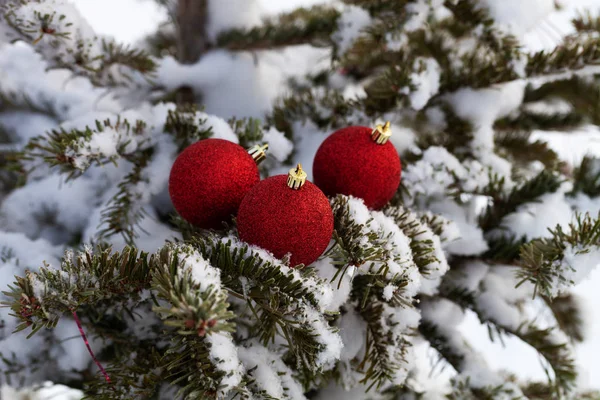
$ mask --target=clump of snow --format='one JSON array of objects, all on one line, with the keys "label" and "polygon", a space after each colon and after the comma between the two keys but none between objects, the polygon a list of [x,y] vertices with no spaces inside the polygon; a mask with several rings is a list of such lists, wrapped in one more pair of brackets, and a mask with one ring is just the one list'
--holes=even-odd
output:
[{"label": "clump of snow", "polygon": [[317,355],[316,362],[318,368],[322,368],[326,370],[331,369],[340,358],[344,344],[339,334],[335,332],[330,328],[328,323],[323,316],[316,310],[309,306],[303,308],[304,314],[304,323],[309,324],[317,336],[313,338],[322,345],[320,350]]},{"label": "clump of snow", "polygon": [[420,110],[426,106],[430,98],[437,94],[440,86],[440,80],[441,68],[435,59],[431,58],[417,58],[415,61],[415,70],[420,72],[413,72],[410,77],[411,83],[416,86],[416,90],[410,92],[409,97],[412,108],[416,110]]},{"label": "clump of snow", "polygon": [[0,392],[0,398],[8,400],[79,400],[84,397],[84,393],[79,390],[70,388],[66,386],[49,382],[44,382],[42,385],[34,387],[19,389],[15,389],[8,386],[2,386]]},{"label": "clump of snow", "polygon": [[225,374],[220,383],[219,388],[219,392],[222,396],[226,395],[236,386],[240,384],[244,375],[245,371],[241,362],[238,356],[238,351],[236,346],[230,333],[226,332],[212,332],[206,336],[206,341],[210,344],[209,357],[214,366]]},{"label": "clump of snow", "polygon": [[280,355],[275,353],[253,341],[248,347],[240,347],[238,351],[239,357],[245,368],[255,380],[254,384],[256,384],[260,390],[264,390],[269,395],[276,399],[306,400],[302,386],[294,379],[293,372],[282,360]]},{"label": "clump of snow", "polygon": [[261,21],[260,8],[259,3],[255,1],[241,0],[221,0],[217,1],[208,1],[208,13],[206,34],[210,40],[215,41],[219,33],[236,28],[250,28],[254,26],[260,25]]},{"label": "clump of snow", "polygon": [[339,54],[343,54],[351,47],[362,32],[362,30],[372,23],[369,13],[364,9],[357,6],[350,5],[343,7],[338,22],[338,31],[332,35],[332,39],[337,43]]},{"label": "clump of snow", "polygon": [[[391,134],[390,140],[400,155],[409,150],[416,150],[416,143],[415,145],[416,138],[416,134],[411,128],[392,123],[391,126],[392,136]],[[380,121],[375,123],[381,123]]]},{"label": "clump of snow", "polygon": [[570,205],[567,201],[563,192],[559,191],[560,192],[544,194],[534,202],[527,203],[521,206],[514,212],[504,217],[501,222],[501,230],[511,234],[518,238],[524,237],[530,240],[536,238],[550,237],[551,235],[547,228],[554,228],[558,225],[566,228],[572,220],[573,213]]},{"label": "clump of snow", "polygon": [[516,0],[505,0],[501,1],[487,0],[479,0],[480,5],[488,10],[491,16],[495,21],[497,25],[502,26],[511,33],[517,36],[521,37],[530,30],[535,27],[556,9],[555,0],[531,0],[526,3]]},{"label": "clump of snow", "polygon": [[278,161],[283,162],[288,158],[292,151],[294,146],[292,142],[284,136],[284,134],[272,126],[268,131],[264,132],[263,141],[269,144],[268,153],[274,156]]},{"label": "clump of snow", "polygon": [[590,274],[600,263],[600,247],[596,246],[591,247],[577,246],[573,246],[568,243],[563,253],[563,259],[556,262],[556,267],[558,274],[555,275],[551,286],[551,295],[554,297],[569,290],[572,286],[580,283],[586,279]]},{"label": "clump of snow", "polygon": [[198,286],[200,291],[207,291],[211,287],[221,290],[220,270],[210,265],[199,252],[188,247],[181,247],[183,251],[178,254],[179,262],[183,265],[179,272],[179,273],[190,272],[193,279]]}]

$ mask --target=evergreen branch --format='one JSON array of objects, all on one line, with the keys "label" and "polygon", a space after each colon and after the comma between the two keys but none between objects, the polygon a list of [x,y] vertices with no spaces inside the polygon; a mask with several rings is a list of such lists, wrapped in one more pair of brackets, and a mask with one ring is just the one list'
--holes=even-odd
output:
[{"label": "evergreen branch", "polygon": [[579,35],[581,36],[567,38],[551,52],[541,51],[532,54],[528,56],[528,62],[526,68],[526,75],[530,77],[548,75],[569,71],[576,71],[588,66],[598,65],[600,58],[600,39],[593,36]]},{"label": "evergreen branch", "polygon": [[259,322],[255,328],[262,344],[266,346],[275,340],[275,336],[279,335],[287,341],[289,350],[296,362],[308,371],[319,370],[332,354],[324,355],[330,350],[327,346],[339,340],[336,331],[329,327],[324,313],[331,295],[331,287],[317,276],[312,268],[293,269],[258,248],[247,245],[232,237],[221,239],[215,236],[194,237],[191,241],[210,262],[221,271],[221,279],[231,295],[245,301]]},{"label": "evergreen branch", "polygon": [[552,312],[560,329],[570,338],[572,342],[579,343],[584,341],[584,320],[582,311],[577,298],[573,294],[568,293],[562,294],[552,299],[545,297],[544,300],[546,304]]},{"label": "evergreen branch", "polygon": [[333,262],[337,265],[349,265],[368,269],[373,266],[375,262],[382,261],[389,258],[389,251],[385,249],[386,239],[380,237],[377,232],[366,228],[369,221],[363,224],[356,221],[352,216],[348,197],[339,194],[332,202],[332,206],[334,217],[334,237],[339,246],[340,250],[337,259]]},{"label": "evergreen branch", "polygon": [[139,185],[143,182],[147,182],[148,177],[144,176],[144,171],[152,155],[153,149],[149,149],[135,154],[130,161],[133,165],[132,171],[118,184],[119,190],[115,196],[111,199],[101,213],[101,220],[100,225],[105,227],[98,232],[98,239],[100,240],[116,234],[121,234],[128,246],[134,246],[135,240],[139,235],[135,229],[139,229],[141,220],[147,215],[140,201],[143,195],[140,191]]},{"label": "evergreen branch", "polygon": [[[513,160],[520,165],[526,166],[532,162],[537,161],[542,162],[547,169],[555,169],[559,163],[559,158],[555,151],[550,148],[547,143],[541,140],[530,141],[531,131],[496,131],[495,142],[499,154]],[[536,129],[545,129],[541,127],[531,128],[531,130]]]},{"label": "evergreen branch", "polygon": [[397,385],[401,384],[396,377],[403,370],[408,369],[407,352],[412,343],[404,336],[415,334],[411,332],[398,331],[398,323],[394,316],[396,310],[382,301],[372,298],[367,305],[359,310],[361,316],[367,324],[367,336],[365,356],[356,369],[364,375],[361,383],[368,385],[367,391],[374,387],[378,391],[384,386],[390,384]]},{"label": "evergreen branch", "polygon": [[580,33],[591,32],[600,32],[600,16],[595,17],[591,14],[589,10],[584,11],[586,12],[581,12],[574,18],[571,21],[576,30]]},{"label": "evergreen branch", "polygon": [[457,347],[452,345],[450,336],[444,332],[439,326],[432,321],[430,321],[423,319],[419,326],[419,332],[429,343],[455,370],[459,372],[462,370],[465,354]]},{"label": "evergreen branch", "polygon": [[[110,163],[116,164],[118,159],[127,158],[142,147],[144,143],[148,141],[146,125],[143,121],[139,120],[133,125],[126,120],[118,119],[114,125],[109,119],[102,122],[96,121],[95,130],[88,127],[84,130],[74,129],[68,131],[63,129],[59,130],[53,130],[46,135],[32,138],[18,157],[25,170],[25,162],[40,160],[52,167],[57,166],[61,168],[62,172],[68,173],[68,179],[79,176],[92,164],[99,165]],[[92,143],[92,139],[97,135],[110,136],[116,141],[116,154],[105,153],[104,149]]]},{"label": "evergreen branch", "polygon": [[505,136],[515,136],[519,134],[528,133],[533,130],[554,131],[568,131],[573,129],[582,125],[584,121],[583,115],[577,112],[557,113],[548,113],[541,114],[525,110],[523,110],[515,117],[506,117],[495,122],[494,128],[503,132]]},{"label": "evergreen branch", "polygon": [[167,118],[164,127],[164,131],[172,135],[177,145],[180,152],[190,145],[200,140],[208,138],[212,136],[212,126],[206,126],[207,121],[197,109],[196,105],[185,105],[177,110],[169,110]]},{"label": "evergreen branch", "polygon": [[504,235],[495,235],[495,237],[491,237],[487,239],[489,249],[483,256],[484,259],[489,259],[495,261],[504,262],[509,264],[519,259],[521,248],[527,241],[525,236],[518,238],[513,235],[508,236]]},{"label": "evergreen branch", "polygon": [[[10,3],[0,8],[0,15],[9,28],[8,36],[13,40],[20,40],[32,45],[45,57],[51,68],[64,68],[73,71],[76,75],[85,76],[96,86],[120,86],[133,81],[131,73],[135,72],[146,78],[151,77],[158,67],[157,62],[143,50],[133,49],[126,45],[120,45],[112,40],[95,37],[80,37],[81,32],[75,29],[73,23],[63,14],[49,13],[41,0],[23,0]],[[23,16],[31,13],[31,17]],[[127,68],[114,68],[118,66]]]},{"label": "evergreen branch", "polygon": [[401,206],[389,207],[383,212],[388,216],[392,218],[405,235],[411,239],[410,244],[413,260],[418,267],[421,274],[426,277],[441,276],[448,268],[447,262],[441,246],[439,238],[431,230],[417,215]]},{"label": "evergreen branch", "polygon": [[[6,294],[13,300],[2,304],[12,307],[13,315],[22,321],[15,331],[31,328],[30,336],[44,328],[54,328],[62,315],[69,314],[80,306],[91,307],[108,301],[118,309],[142,302],[141,292],[145,290],[156,292],[165,302],[157,304],[153,309],[163,320],[166,337],[171,339],[171,346],[154,357],[155,367],[165,371],[161,378],[175,384],[183,384],[179,395],[186,396],[215,394],[223,389],[218,383],[232,373],[230,364],[223,364],[211,351],[215,337],[226,335],[235,328],[230,321],[235,315],[228,309],[227,292],[220,287],[219,272],[202,259],[201,255],[188,246],[167,245],[151,257],[127,246],[122,253],[111,253],[111,249],[99,250],[94,253],[89,249],[74,255],[67,251],[59,270],[43,266],[38,273],[28,272],[25,278],[18,277],[14,287]],[[120,370],[119,377],[125,380],[147,365],[149,359],[141,357],[142,364]],[[106,398],[127,398],[119,395],[121,389]]]},{"label": "evergreen branch", "polygon": [[549,238],[535,239],[522,246],[520,256],[520,268],[517,274],[520,283],[529,282],[535,286],[535,292],[552,299],[575,283],[574,279],[581,280],[596,266],[593,257],[600,246],[600,219],[592,219],[588,213],[584,215],[578,214],[574,222],[569,225],[567,232],[559,225],[549,232],[553,235]]},{"label": "evergreen branch", "polygon": [[274,107],[272,112],[267,118],[267,124],[274,126],[278,130],[285,133],[288,138],[292,138],[293,132],[292,125],[294,121],[300,121],[309,120],[315,123],[319,128],[324,129],[334,128],[344,126],[349,124],[349,118],[354,116],[356,107],[355,102],[345,100],[342,94],[338,91],[331,89],[326,89],[319,93],[306,88],[293,95],[282,98]]},{"label": "evergreen branch", "polygon": [[337,29],[338,11],[327,7],[315,6],[311,8],[300,8],[290,13],[281,15],[273,20],[267,20],[260,26],[249,30],[235,29],[219,34],[216,45],[220,47],[235,51],[243,50],[248,51],[263,49],[271,49],[279,47],[302,44],[325,45],[330,44],[330,35]]},{"label": "evergreen branch", "polygon": [[43,328],[54,328],[61,316],[70,313],[83,305],[92,305],[111,299],[120,305],[130,300],[139,301],[141,291],[150,287],[150,272],[158,261],[157,256],[152,256],[148,261],[146,253],[139,253],[136,249],[127,247],[120,253],[112,253],[110,249],[93,252],[90,248],[76,254],[67,251],[58,270],[45,265],[38,272],[28,271],[25,277],[17,277],[13,287],[9,285],[10,292],[2,292],[10,298],[10,302],[3,302],[2,305],[11,307],[14,316],[23,322],[16,328],[17,332],[31,327],[31,336]]},{"label": "evergreen branch", "polygon": [[523,184],[522,186],[514,188],[508,195],[494,199],[493,204],[489,205],[486,210],[482,215],[479,222],[481,227],[484,231],[489,231],[500,226],[502,219],[509,214],[516,211],[519,206],[528,202],[536,201],[534,200],[543,194],[554,192],[559,188],[562,182],[559,176],[551,172],[544,170],[537,175]]},{"label": "evergreen branch", "polygon": [[33,98],[25,93],[19,93],[12,91],[8,91],[0,90],[0,111],[4,112],[9,111],[29,111],[46,115],[57,120],[61,120],[62,113],[58,108],[54,99],[46,99],[42,96],[38,96]]},{"label": "evergreen branch", "polygon": [[[474,311],[482,323],[491,324],[498,332],[513,335],[532,347],[548,362],[554,373],[554,377],[548,376],[555,393],[560,398],[573,390],[577,375],[572,352],[566,342],[561,343],[555,333],[558,327],[542,328],[538,327],[534,321],[522,321],[518,327],[506,325],[491,316],[478,305],[478,294],[467,289],[444,285],[440,292],[442,296],[464,308]],[[446,279],[446,283],[451,281]]]},{"label": "evergreen branch", "polygon": [[169,21],[160,25],[157,30],[144,38],[145,48],[147,48],[150,54],[155,57],[160,57],[171,56],[175,58],[177,57],[177,38],[173,23]]},{"label": "evergreen branch", "polygon": [[573,181],[574,181],[572,193],[570,194],[574,195],[581,192],[592,198],[596,197],[600,195],[600,159],[590,156],[585,156],[582,160],[580,165],[574,172]]},{"label": "evergreen branch", "polygon": [[411,0],[399,0],[395,1],[383,0],[343,0],[344,4],[349,4],[357,6],[367,10],[373,16],[382,17],[394,15],[395,17],[399,14],[404,12],[407,4],[411,2]]},{"label": "evergreen branch", "polygon": [[255,145],[260,144],[263,138],[264,134],[263,128],[260,120],[253,118],[245,118],[241,119],[231,118],[228,122],[239,139],[239,145],[247,149]]},{"label": "evergreen branch", "polygon": [[[572,112],[565,114],[561,117],[561,114],[549,115],[541,115],[546,119],[540,129],[549,130],[553,129],[552,124],[560,129],[560,124],[565,125],[563,129],[569,131],[569,123],[576,123],[578,118],[582,123],[586,122],[591,123],[596,125],[600,124],[600,86],[595,78],[587,76],[578,76],[576,75],[568,79],[561,79],[548,82],[535,89],[529,87],[526,91],[524,100],[526,103],[531,102],[564,100],[571,105]],[[541,118],[538,114],[537,119]],[[564,118],[563,122],[560,118]]]},{"label": "evergreen branch", "polygon": [[459,376],[451,379],[452,391],[445,398],[449,400],[496,400],[501,399],[522,400],[529,399],[529,395],[524,397],[522,393],[518,393],[517,389],[510,384],[502,384],[494,386],[474,387],[473,386],[469,377]]}]

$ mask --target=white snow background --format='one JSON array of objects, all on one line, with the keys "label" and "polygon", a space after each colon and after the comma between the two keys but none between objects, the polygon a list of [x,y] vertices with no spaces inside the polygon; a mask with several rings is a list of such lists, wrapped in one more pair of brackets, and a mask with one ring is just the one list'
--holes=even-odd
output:
[{"label": "white snow background", "polygon": [[[577,10],[589,8],[593,11],[600,9],[600,0],[563,0],[566,10],[546,16],[551,0],[481,0],[489,3],[498,20],[521,30],[526,46],[533,50],[554,47],[562,36],[572,31],[569,21]],[[260,74],[267,75],[275,69],[289,69],[283,74],[276,74],[283,79],[287,75],[298,74],[307,69],[314,60],[319,59],[319,53],[302,47],[270,54],[264,54],[254,83],[261,87],[260,93],[244,82],[246,77],[240,76],[240,82],[232,80],[229,85],[245,85],[241,91],[256,96],[211,95],[211,90],[227,93],[227,88],[202,86],[203,92],[207,92],[207,112],[226,117],[233,115],[242,116],[236,111],[243,110],[246,115],[260,116],[263,111],[269,109],[270,101],[279,94],[279,84],[261,85]],[[154,30],[157,25],[166,18],[163,11],[153,0],[73,0],[87,20],[97,33],[114,36],[119,41],[133,43]],[[474,315],[469,314],[460,327],[472,345],[483,353],[492,368],[505,368],[514,372],[521,378],[545,379],[545,374],[535,351],[517,340],[505,339],[504,349],[500,343],[490,344],[486,328],[480,324]],[[587,280],[573,289],[584,301],[588,341],[577,348],[578,361],[580,365],[580,387],[600,389],[600,364],[597,360],[600,349],[600,306],[600,297],[596,285],[600,286],[600,269],[596,269]],[[261,0],[257,3],[245,0],[219,0],[224,2],[235,3],[236,7],[223,7],[237,12],[228,15],[220,15],[217,23],[224,25],[252,24],[258,22],[260,17],[294,8],[299,5],[307,5],[326,2],[322,0]],[[579,134],[543,134],[563,159],[576,163],[588,152],[600,155],[600,133],[596,127],[582,130]],[[302,143],[300,158],[306,154],[313,154],[320,142],[314,143],[309,138]],[[209,57],[220,57],[233,74],[245,70],[243,65],[236,70],[236,66],[222,54],[213,54]],[[206,72],[201,62],[187,70],[181,69],[182,73],[198,75]],[[177,76],[161,76],[161,81],[168,85],[177,86]],[[54,393],[40,394],[35,400],[58,399]],[[446,373],[437,369],[430,379],[432,385],[442,380],[436,375]],[[313,56],[298,61],[298,52],[309,53]],[[62,399],[75,400],[78,395],[63,393]],[[210,81],[212,76],[209,70],[205,82]],[[242,57],[237,60],[242,64],[247,61]],[[327,62],[326,57],[322,57],[323,62]]]}]

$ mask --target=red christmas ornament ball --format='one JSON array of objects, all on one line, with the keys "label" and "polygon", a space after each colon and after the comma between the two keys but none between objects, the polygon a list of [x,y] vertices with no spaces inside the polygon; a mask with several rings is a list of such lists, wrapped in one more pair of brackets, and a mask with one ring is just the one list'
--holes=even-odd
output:
[{"label": "red christmas ornament ball", "polygon": [[326,249],[330,241],[333,231],[333,214],[329,201],[317,186],[307,181],[297,190],[293,189],[287,185],[288,177],[284,175],[277,175],[264,180],[251,189],[241,203],[237,218],[239,236],[244,241],[269,251],[279,259],[290,253],[290,266],[301,264],[308,265],[315,261]]},{"label": "red christmas ornament ball", "polygon": [[169,192],[173,205],[182,218],[194,225],[202,228],[211,229],[221,228],[221,223],[235,215],[244,196],[260,179],[259,171],[255,161],[249,153],[242,147],[230,141],[219,139],[206,139],[195,143],[185,149],[176,159],[171,170],[169,180]]},{"label": "red christmas ornament ball", "polygon": [[[314,182],[325,194],[332,196],[339,194],[350,195],[362,199],[368,207],[375,210],[380,209],[388,203],[399,187],[401,176],[401,164],[399,155],[393,144],[387,139],[381,144],[376,141],[373,136],[373,129],[361,126],[351,126],[339,130],[330,135],[321,145],[316,154],[313,165]],[[375,128],[389,131],[389,124],[384,127]]]}]

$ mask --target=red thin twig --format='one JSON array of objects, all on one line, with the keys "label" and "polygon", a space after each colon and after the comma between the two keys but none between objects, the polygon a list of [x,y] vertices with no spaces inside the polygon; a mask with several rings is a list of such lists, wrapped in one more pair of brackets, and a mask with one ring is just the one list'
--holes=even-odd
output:
[{"label": "red thin twig", "polygon": [[90,354],[93,360],[99,368],[105,378],[106,382],[110,383],[111,381],[109,376],[101,364],[97,359],[90,346],[87,338],[84,331],[81,323],[75,311],[72,309],[72,314],[77,325],[80,333],[83,339],[88,351]]}]

